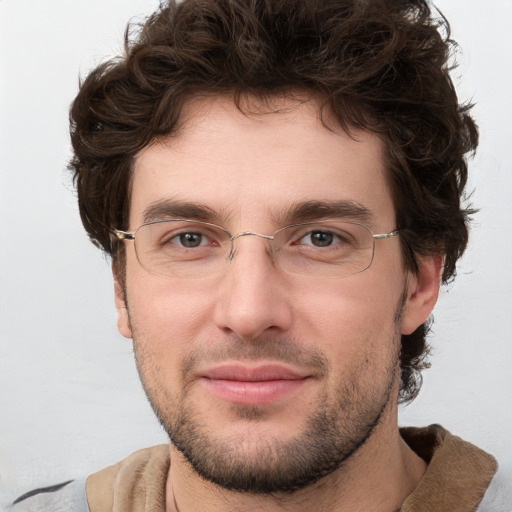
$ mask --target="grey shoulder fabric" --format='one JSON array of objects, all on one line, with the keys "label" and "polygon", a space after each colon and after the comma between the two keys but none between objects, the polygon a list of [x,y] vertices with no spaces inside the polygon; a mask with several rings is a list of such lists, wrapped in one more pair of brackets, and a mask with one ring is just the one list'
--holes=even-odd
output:
[{"label": "grey shoulder fabric", "polygon": [[85,485],[85,478],[35,490],[22,496],[15,501],[9,512],[89,512],[87,501]]},{"label": "grey shoulder fabric", "polygon": [[498,470],[491,482],[476,512],[512,512],[512,482],[508,479]]}]

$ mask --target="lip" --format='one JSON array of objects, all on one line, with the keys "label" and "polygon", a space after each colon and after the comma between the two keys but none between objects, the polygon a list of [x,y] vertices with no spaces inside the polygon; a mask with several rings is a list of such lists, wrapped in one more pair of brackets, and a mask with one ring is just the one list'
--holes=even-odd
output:
[{"label": "lip", "polygon": [[227,364],[210,368],[201,373],[200,378],[204,386],[214,395],[229,402],[240,405],[263,405],[273,403],[283,399],[295,392],[309,380],[309,375],[279,364],[268,364],[253,366],[238,364]]}]

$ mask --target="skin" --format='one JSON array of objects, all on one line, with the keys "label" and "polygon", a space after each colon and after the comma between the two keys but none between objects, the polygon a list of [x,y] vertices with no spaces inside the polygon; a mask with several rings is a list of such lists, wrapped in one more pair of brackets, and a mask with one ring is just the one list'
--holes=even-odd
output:
[{"label": "skin", "polygon": [[[293,492],[267,494],[229,490],[199,476],[176,446],[170,443],[171,463],[166,495],[168,512],[265,510],[270,511],[395,511],[418,483],[427,466],[400,439],[397,423],[397,400],[399,388],[398,356],[401,333],[410,333],[426,320],[438,297],[441,257],[423,258],[416,276],[403,269],[398,238],[377,241],[374,260],[369,270],[342,279],[316,278],[286,274],[273,263],[264,240],[249,235],[238,240],[236,256],[219,276],[185,282],[148,273],[137,260],[132,242],[127,242],[126,289],[115,284],[119,332],[133,339],[139,372],[149,398],[162,423],[171,431],[181,423],[193,424],[207,446],[217,447],[216,456],[232,455],[235,460],[262,471],[267,466],[279,469],[280,460],[298,451],[315,413],[327,411],[334,419],[334,427],[348,436],[338,464],[332,472]],[[132,231],[142,224],[149,207],[166,200],[205,205],[216,214],[210,221],[225,226],[232,234],[249,230],[268,235],[290,222],[277,218],[290,205],[307,201],[352,201],[372,212],[366,223],[375,234],[395,230],[395,213],[385,176],[382,140],[370,133],[353,133],[351,138],[327,116],[330,131],[319,120],[319,104],[314,100],[299,102],[277,97],[270,106],[249,98],[247,107],[258,114],[242,115],[228,96],[191,99],[183,113],[183,124],[175,137],[152,144],[139,153],[135,161],[129,227]],[[276,364],[304,377],[296,388],[260,404],[254,389],[239,403],[216,393],[201,375],[224,364],[241,366],[245,370]],[[350,447],[350,436],[361,445]]]}]

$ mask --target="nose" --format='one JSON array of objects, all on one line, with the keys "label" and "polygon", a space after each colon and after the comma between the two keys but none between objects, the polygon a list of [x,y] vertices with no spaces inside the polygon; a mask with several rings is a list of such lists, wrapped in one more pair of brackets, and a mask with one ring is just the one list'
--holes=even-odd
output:
[{"label": "nose", "polygon": [[219,285],[215,313],[215,322],[218,328],[246,339],[254,339],[270,331],[287,331],[291,325],[292,313],[286,285],[282,273],[277,269],[269,252],[269,243],[257,236],[243,236],[236,240],[236,250],[228,264],[228,268]]}]

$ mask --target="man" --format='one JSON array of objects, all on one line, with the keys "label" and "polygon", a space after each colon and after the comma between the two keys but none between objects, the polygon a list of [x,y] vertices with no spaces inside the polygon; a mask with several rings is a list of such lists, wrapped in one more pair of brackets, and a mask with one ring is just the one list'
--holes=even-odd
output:
[{"label": "man", "polygon": [[467,107],[459,105],[447,72],[451,41],[441,33],[448,28],[422,1],[187,0],[162,6],[127,45],[125,58],[100,66],[86,78],[71,110],[74,171],[82,220],[92,240],[112,256],[119,331],[133,340],[138,368],[147,395],[171,442],[168,446],[146,449],[81,481],[67,483],[18,499],[13,510],[218,511],[244,510],[293,511],[458,511],[493,510],[495,459],[439,427],[397,429],[397,403],[415,398],[425,361],[428,321],[441,284],[454,276],[456,262],[466,247],[468,211],[460,207],[467,176],[465,155],[477,147],[477,130]]}]

